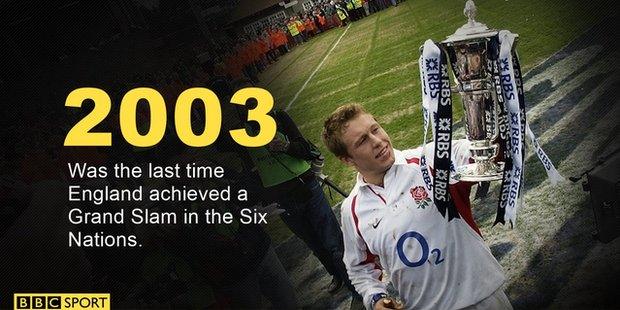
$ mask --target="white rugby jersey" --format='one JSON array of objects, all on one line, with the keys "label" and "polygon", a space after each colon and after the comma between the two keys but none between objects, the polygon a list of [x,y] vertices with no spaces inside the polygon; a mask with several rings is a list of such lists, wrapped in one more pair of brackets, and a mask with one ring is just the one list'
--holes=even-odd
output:
[{"label": "white rugby jersey", "polygon": [[[488,297],[504,283],[505,277],[500,266],[479,234],[461,218],[455,218],[448,222],[448,216],[443,217],[432,201],[432,195],[426,191],[419,163],[422,147],[411,150],[402,151],[395,150],[395,163],[385,174],[383,187],[366,183],[359,174],[354,189],[342,205],[342,227],[345,247],[344,260],[350,279],[358,292],[363,296],[366,307],[370,306],[372,294],[387,292],[385,285],[381,280],[382,269],[386,270],[407,309],[457,309],[472,305]],[[469,188],[472,184],[451,180],[450,191],[457,206],[466,204],[469,209]],[[453,165],[457,166],[470,162],[467,140],[453,141]],[[428,144],[426,150],[427,161],[432,168],[433,144]],[[467,187],[466,194],[457,191],[460,184]]]}]

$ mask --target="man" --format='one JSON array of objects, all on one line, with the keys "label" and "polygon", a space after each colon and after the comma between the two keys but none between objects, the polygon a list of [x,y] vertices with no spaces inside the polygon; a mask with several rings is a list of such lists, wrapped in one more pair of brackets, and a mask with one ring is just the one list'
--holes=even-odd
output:
[{"label": "man", "polygon": [[[287,113],[283,111],[275,111],[271,114],[276,121],[278,130],[274,139],[264,147],[248,148],[247,152],[256,169],[264,189],[263,200],[269,202],[276,201],[284,211],[280,216],[289,229],[303,241],[318,259],[332,277],[332,281],[326,289],[331,293],[338,291],[344,284],[355,296],[357,295],[349,281],[346,270],[342,260],[344,249],[342,233],[337,220],[325,196],[317,178],[308,161],[315,160],[320,155],[302,135],[297,126]],[[253,109],[256,101],[250,101],[244,106],[239,106],[240,119],[246,120],[247,109]],[[252,123],[248,123],[249,130],[254,131],[259,129]]]},{"label": "man", "polygon": [[[210,180],[212,186],[230,185],[235,191],[242,188],[251,192],[250,200],[246,201],[213,202],[205,204],[187,204],[182,207],[196,211],[208,210],[233,214],[232,224],[192,225],[170,228],[155,237],[153,248],[164,245],[163,251],[179,257],[188,263],[194,276],[202,279],[212,288],[217,300],[226,303],[231,309],[257,309],[265,307],[263,295],[277,309],[299,309],[296,290],[277,254],[269,236],[259,224],[240,224],[240,209],[251,208],[259,203],[256,185],[258,181],[252,173],[246,170],[238,171],[228,165],[244,160],[234,153],[215,150],[222,145],[207,150],[199,155],[189,152],[183,153],[177,161],[183,163],[201,161],[217,163],[225,167],[227,173],[224,179]],[[199,187],[203,180],[187,185]],[[168,275],[171,271],[167,270],[163,275]]]},{"label": "man", "polygon": [[301,18],[300,15],[295,15],[294,17],[294,21],[299,31],[299,33],[303,41],[302,42],[302,43],[307,41],[307,30],[304,24],[300,19]]},{"label": "man", "polygon": [[[461,216],[450,220],[437,210],[425,183],[420,165],[421,148],[403,151],[394,150],[388,135],[372,116],[359,105],[346,105],[339,108],[326,120],[322,138],[330,151],[343,162],[358,171],[357,182],[349,197],[342,203],[342,226],[345,245],[344,260],[350,279],[358,292],[363,296],[365,305],[371,309],[401,308],[432,309],[457,309],[461,308],[484,309],[512,309],[501,287],[505,280],[501,267],[481,238],[473,221],[466,221],[461,218],[470,218],[469,201],[469,191],[471,184],[452,181],[449,189],[456,208]],[[454,143],[452,161],[455,166],[469,162],[468,142],[462,140]],[[398,292],[403,303],[386,295],[386,284],[381,281],[383,270],[387,271],[390,280]],[[426,147],[426,159],[432,174],[432,147]]]},{"label": "man", "polygon": [[296,22],[295,17],[291,17],[286,25],[289,31],[289,32],[293,39],[296,45],[303,43],[303,38],[301,34],[297,23]]}]

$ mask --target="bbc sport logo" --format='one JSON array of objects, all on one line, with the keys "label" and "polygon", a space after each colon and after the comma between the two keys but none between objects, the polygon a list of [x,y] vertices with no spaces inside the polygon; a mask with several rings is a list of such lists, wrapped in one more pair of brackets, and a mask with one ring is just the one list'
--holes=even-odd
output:
[{"label": "bbc sport logo", "polygon": [[45,309],[93,309],[110,310],[110,293],[16,293],[14,296],[14,310]]}]

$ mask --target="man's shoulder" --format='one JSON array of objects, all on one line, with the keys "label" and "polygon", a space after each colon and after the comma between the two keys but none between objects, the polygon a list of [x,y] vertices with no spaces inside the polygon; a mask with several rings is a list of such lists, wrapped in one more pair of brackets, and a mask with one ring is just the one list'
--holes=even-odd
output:
[{"label": "man's shoulder", "polygon": [[352,208],[354,207],[354,203],[356,202],[358,194],[359,194],[359,186],[356,184],[349,194],[349,196],[344,199],[341,205],[341,214],[344,216],[350,216],[352,212]]},{"label": "man's shoulder", "polygon": [[423,150],[422,145],[418,147],[409,149],[401,150],[399,152],[402,157],[407,164],[419,164],[421,155],[422,155]]},{"label": "man's shoulder", "polygon": [[409,160],[414,158],[418,158],[421,156],[423,148],[421,147],[423,146],[418,146],[418,147],[407,149],[401,151],[405,158],[405,159]]}]

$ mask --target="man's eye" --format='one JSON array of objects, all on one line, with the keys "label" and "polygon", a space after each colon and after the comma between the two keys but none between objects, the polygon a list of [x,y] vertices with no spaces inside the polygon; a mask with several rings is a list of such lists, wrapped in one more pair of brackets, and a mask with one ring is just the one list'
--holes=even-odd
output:
[{"label": "man's eye", "polygon": [[377,133],[379,131],[379,127],[376,127],[372,129],[372,133]]}]

